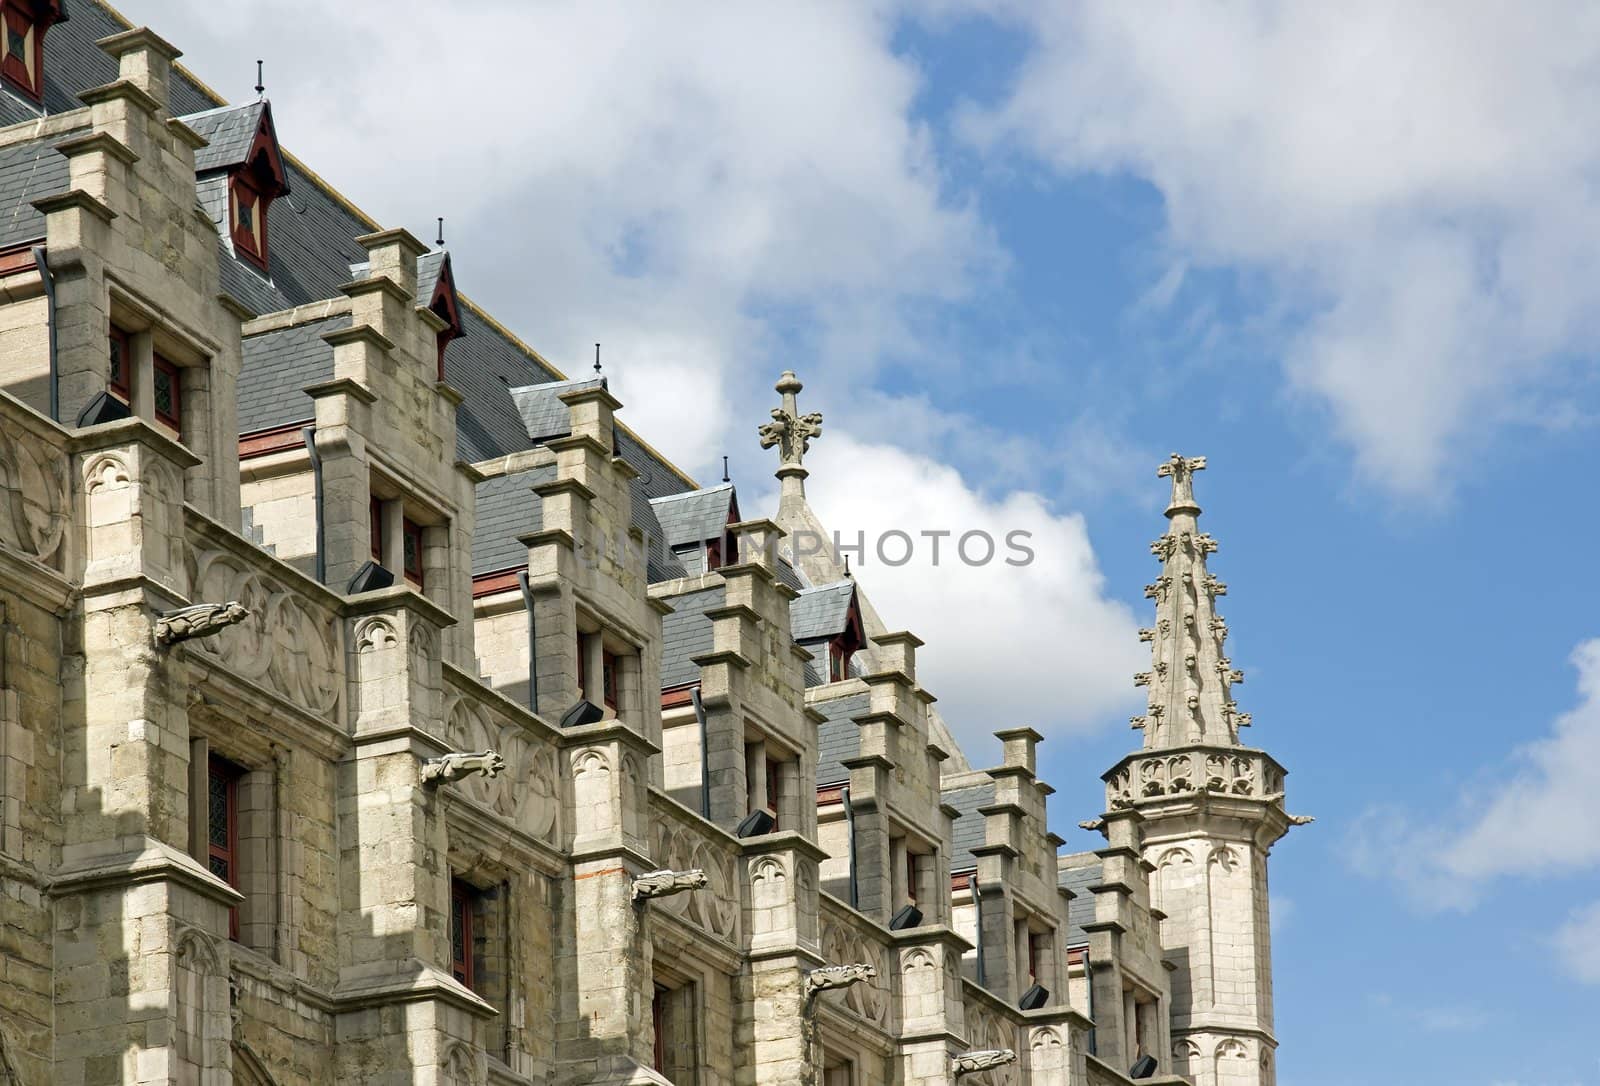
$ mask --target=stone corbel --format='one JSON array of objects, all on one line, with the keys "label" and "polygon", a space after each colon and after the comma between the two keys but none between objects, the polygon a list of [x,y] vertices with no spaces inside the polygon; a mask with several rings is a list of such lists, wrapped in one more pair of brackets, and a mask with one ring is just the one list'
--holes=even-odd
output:
[{"label": "stone corbel", "polygon": [[952,1070],[955,1077],[959,1078],[965,1075],[979,1072],[1014,1063],[1018,1057],[1013,1049],[993,1049],[968,1052],[955,1056],[952,1061]]},{"label": "stone corbel", "polygon": [[860,982],[876,978],[878,974],[874,966],[863,962],[843,965],[823,966],[806,972],[804,978],[805,997],[809,1000],[824,991],[844,989]]},{"label": "stone corbel", "polygon": [[678,870],[660,869],[643,873],[633,879],[631,892],[634,902],[665,897],[687,891],[704,888],[709,881],[703,869]]},{"label": "stone corbel", "polygon": [[455,782],[478,772],[492,779],[505,769],[505,761],[499,753],[491,749],[477,752],[453,752],[424,762],[421,771],[421,781],[424,786],[435,787],[441,784]]},{"label": "stone corbel", "polygon": [[158,645],[166,647],[185,641],[212,635],[249,617],[251,612],[236,600],[220,604],[202,603],[161,613],[155,623],[155,639]]}]

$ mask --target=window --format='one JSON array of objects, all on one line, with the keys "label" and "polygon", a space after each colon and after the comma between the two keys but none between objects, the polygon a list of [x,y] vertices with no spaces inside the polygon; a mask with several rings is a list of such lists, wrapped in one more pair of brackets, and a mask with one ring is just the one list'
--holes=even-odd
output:
[{"label": "window", "polygon": [[[602,670],[600,695],[602,704],[615,712],[619,710],[617,654],[602,648],[601,655]],[[587,662],[590,638],[602,638],[601,634],[587,634],[580,632],[577,637],[577,683],[580,696],[588,697],[588,681]]]},{"label": "window", "polygon": [[382,502],[374,496],[370,501],[369,510],[369,521],[370,547],[372,559],[383,565],[382,529]]},{"label": "window", "polygon": [[0,5],[0,20],[3,24],[5,39],[3,52],[0,56],[0,74],[9,85],[37,103],[42,101],[43,79],[43,40],[45,32],[59,17],[59,2],[37,3],[26,0],[5,0]]},{"label": "window", "polygon": [[133,366],[133,358],[130,334],[114,325],[109,330],[110,377],[109,382],[109,390],[125,402],[131,398],[131,377]]},{"label": "window", "polygon": [[617,690],[617,676],[616,655],[608,651],[602,650],[602,695],[604,706],[614,711],[618,710],[619,702]]},{"label": "window", "polygon": [[402,567],[405,578],[420,592],[424,587],[423,548],[423,527],[405,517],[402,527],[403,548]]},{"label": "window", "polygon": [[706,560],[706,570],[713,571],[722,567],[722,549],[720,540],[712,540],[707,542],[705,546]]},{"label": "window", "polygon": [[908,903],[916,904],[918,900],[919,875],[918,855],[909,851],[906,855],[906,898]]},{"label": "window", "polygon": [[849,667],[854,651],[847,649],[840,638],[829,642],[828,649],[829,671],[829,682],[839,682],[849,678]]},{"label": "window", "polygon": [[692,982],[678,982],[676,978],[658,976],[655,982],[651,1011],[654,1036],[652,1057],[655,1070],[670,1081],[681,1083],[697,1081],[699,1072],[697,1006],[697,986]]},{"label": "window", "polygon": [[474,939],[474,915],[477,893],[473,887],[461,880],[452,878],[450,890],[450,919],[451,972],[456,980],[470,989],[474,987],[473,961]]},{"label": "window", "polygon": [[230,189],[231,214],[230,233],[236,252],[263,271],[267,270],[267,213],[271,199],[262,189],[255,165],[246,168],[234,176]]},{"label": "window", "polygon": [[[228,885],[237,889],[239,885],[238,856],[238,782],[242,772],[230,763],[212,756],[209,763],[207,807],[208,866],[211,873]],[[231,908],[229,918],[230,938],[237,940],[239,936],[239,909]]]},{"label": "window", "polygon": [[780,803],[781,763],[768,758],[765,764],[766,790],[766,809],[772,815],[774,823],[774,831],[780,826]]},{"label": "window", "polygon": [[157,419],[181,435],[181,382],[178,368],[159,354],[154,359],[154,408]]}]

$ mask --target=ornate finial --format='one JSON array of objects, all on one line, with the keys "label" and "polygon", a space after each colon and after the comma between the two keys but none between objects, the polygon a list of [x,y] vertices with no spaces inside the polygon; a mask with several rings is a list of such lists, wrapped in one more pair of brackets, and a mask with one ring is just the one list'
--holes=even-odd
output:
[{"label": "ornate finial", "polygon": [[729,465],[729,457],[725,454],[722,458],[723,462],[723,469],[722,482],[726,483],[730,482]]},{"label": "ornate finial", "polygon": [[1189,512],[1198,514],[1200,510],[1195,502],[1192,485],[1193,473],[1206,468],[1206,457],[1185,457],[1175,452],[1158,469],[1158,477],[1172,477],[1172,497],[1165,514],[1170,517],[1176,512]]},{"label": "ornate finial", "polygon": [[264,83],[263,74],[264,64],[263,60],[257,59],[257,82],[254,88],[259,98],[264,97]]},{"label": "ornate finial", "polygon": [[424,786],[433,787],[446,783],[453,783],[473,774],[481,773],[490,778],[495,777],[506,768],[502,755],[491,749],[478,752],[453,752],[424,762],[421,772],[421,781]]},{"label": "ornate finial", "polygon": [[595,345],[595,359],[593,367],[594,372],[598,375],[601,373],[602,368],[600,356],[600,352],[601,344],[597,342]]},{"label": "ornate finial", "polygon": [[444,216],[437,216],[437,230],[436,245],[441,248],[444,246],[444,234],[443,230]]},{"label": "ornate finial", "polygon": [[800,416],[798,409],[797,395],[804,387],[792,371],[785,371],[775,386],[775,390],[782,396],[782,405],[771,410],[771,421],[759,427],[760,444],[763,449],[779,446],[781,463],[780,474],[784,474],[785,469],[802,469],[803,454],[808,451],[810,440],[822,436],[822,415],[819,411]]}]

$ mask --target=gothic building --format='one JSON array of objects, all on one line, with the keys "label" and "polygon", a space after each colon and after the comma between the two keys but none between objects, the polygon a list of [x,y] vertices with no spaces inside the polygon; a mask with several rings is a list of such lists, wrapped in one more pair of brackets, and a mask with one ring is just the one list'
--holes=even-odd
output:
[{"label": "gothic building", "polygon": [[1155,601],[1142,744],[1108,772],[1098,851],[1059,855],[1031,728],[1001,723],[999,765],[969,763],[918,675],[918,637],[893,625],[829,549],[795,545],[829,533],[806,501],[804,456],[823,419],[802,412],[794,374],[779,380],[780,405],[752,439],[775,450],[782,493],[776,511],[743,508],[732,484],[701,487],[630,430],[604,379],[569,379],[458,291],[451,253],[369,219],[280,146],[269,101],[229,106],[175,64],[176,48],[90,0],[0,0],[0,769],[0,1085],[233,1084],[462,1086],[599,1083],[1069,1086],[1136,1081],[1268,1086],[1275,1081],[1266,858],[1287,827],[1281,766],[1242,742],[1225,633],[1192,487],[1202,459],[1173,457]]}]

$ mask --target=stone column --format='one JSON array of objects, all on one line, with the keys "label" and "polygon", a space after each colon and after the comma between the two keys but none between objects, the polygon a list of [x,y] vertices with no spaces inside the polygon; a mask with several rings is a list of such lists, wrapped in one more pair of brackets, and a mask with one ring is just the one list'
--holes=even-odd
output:
[{"label": "stone column", "polygon": [[825,855],[813,842],[794,832],[778,832],[744,842],[742,868],[745,901],[743,929],[749,968],[736,1012],[735,1081],[742,1084],[788,1083],[815,1084],[821,1058],[813,1017],[815,1009],[805,995],[804,974],[821,964],[818,906],[818,865]]}]

